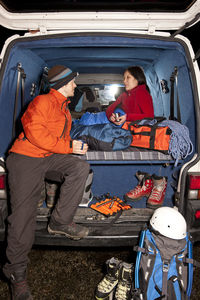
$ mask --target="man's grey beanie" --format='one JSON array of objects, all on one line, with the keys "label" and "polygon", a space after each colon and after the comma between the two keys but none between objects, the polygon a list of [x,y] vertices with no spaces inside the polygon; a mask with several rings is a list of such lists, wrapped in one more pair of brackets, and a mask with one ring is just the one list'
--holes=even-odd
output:
[{"label": "man's grey beanie", "polygon": [[65,85],[78,75],[78,73],[76,72],[72,72],[72,70],[62,65],[57,65],[48,70],[48,80],[51,88],[58,90],[59,89],[63,86]]}]

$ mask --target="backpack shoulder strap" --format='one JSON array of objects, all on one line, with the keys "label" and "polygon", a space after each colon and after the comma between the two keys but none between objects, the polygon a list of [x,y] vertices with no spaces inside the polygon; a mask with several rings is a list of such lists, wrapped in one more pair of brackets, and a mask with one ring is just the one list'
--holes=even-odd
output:
[{"label": "backpack shoulder strap", "polygon": [[139,270],[141,258],[142,252],[144,251],[143,244],[144,246],[144,241],[146,233],[147,230],[143,230],[140,235],[139,245],[138,247],[136,259],[135,272],[135,289],[139,289],[140,288],[139,283]]},{"label": "backpack shoulder strap", "polygon": [[190,296],[191,294],[192,289],[193,275],[193,266],[195,266],[200,267],[200,263],[193,259],[192,242],[188,239],[187,245],[188,247],[188,257],[185,257],[183,261],[184,262],[188,263],[188,278],[187,295]]},{"label": "backpack shoulder strap", "polygon": [[194,266],[200,268],[200,263],[194,259],[193,258],[189,258],[185,257],[183,260],[184,263],[192,264]]},{"label": "backpack shoulder strap", "polygon": [[145,253],[146,255],[147,252],[145,248],[141,248],[140,246],[135,246],[133,247],[134,251],[138,252],[139,250],[141,253]]},{"label": "backpack shoulder strap", "polygon": [[162,294],[163,298],[161,299],[165,299],[167,300],[167,289],[168,273],[170,265],[171,264],[167,261],[163,261],[162,272],[163,270],[162,275],[163,273],[162,280]]}]

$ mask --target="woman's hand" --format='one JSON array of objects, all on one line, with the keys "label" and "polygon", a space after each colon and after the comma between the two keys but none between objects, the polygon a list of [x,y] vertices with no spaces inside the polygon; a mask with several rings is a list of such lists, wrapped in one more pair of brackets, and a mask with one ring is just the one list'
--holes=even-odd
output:
[{"label": "woman's hand", "polygon": [[115,115],[113,112],[112,115],[110,117],[110,121],[114,123],[115,123],[116,120]]},{"label": "woman's hand", "polygon": [[112,115],[110,117],[110,121],[114,123],[115,125],[119,125],[118,126],[123,124],[126,120],[126,114],[119,116],[117,120],[116,121],[116,116],[113,112]]},{"label": "woman's hand", "polygon": [[73,148],[73,153],[75,154],[79,154],[84,155],[86,153],[88,149],[88,145],[80,140],[73,140],[73,144],[72,142]]}]

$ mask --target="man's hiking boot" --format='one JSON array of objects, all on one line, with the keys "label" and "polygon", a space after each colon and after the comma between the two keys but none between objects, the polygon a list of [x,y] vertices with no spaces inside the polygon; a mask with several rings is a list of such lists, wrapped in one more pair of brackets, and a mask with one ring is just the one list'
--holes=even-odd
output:
[{"label": "man's hiking boot", "polygon": [[120,267],[121,261],[113,257],[112,258],[106,261],[107,271],[107,273],[103,279],[101,280],[96,289],[95,294],[96,299],[100,300],[105,299],[112,293],[116,286],[118,282],[119,269]]},{"label": "man's hiking boot", "polygon": [[163,177],[157,176],[154,174],[153,176],[152,174],[153,182],[153,188],[151,193],[147,201],[147,208],[155,209],[161,207],[163,204],[164,199],[167,186],[167,177]]},{"label": "man's hiking boot", "polygon": [[46,194],[45,181],[42,186],[41,191],[40,198],[38,204],[38,208],[42,207],[43,205],[43,203],[46,199]]},{"label": "man's hiking boot", "polygon": [[26,276],[26,271],[21,271],[23,272],[14,272],[10,277],[11,286],[12,300],[33,300],[32,296],[30,292],[29,287],[27,283]]},{"label": "man's hiking boot", "polygon": [[48,232],[51,234],[55,234],[64,235],[69,238],[74,240],[78,240],[87,236],[89,232],[89,229],[86,227],[84,227],[73,222],[70,224],[69,225],[65,224],[59,224],[52,220],[52,217],[48,226]]},{"label": "man's hiking boot", "polygon": [[118,281],[119,279],[118,284],[116,290],[115,296],[115,300],[130,300],[131,298],[131,292],[133,281],[133,264],[130,264],[123,262],[120,267]]},{"label": "man's hiking boot", "polygon": [[147,173],[138,171],[136,174],[136,176],[139,181],[137,186],[124,195],[124,199],[126,200],[137,201],[144,197],[148,197],[151,193],[153,186],[153,180],[151,175]]},{"label": "man's hiking boot", "polygon": [[55,204],[56,198],[56,194],[58,186],[58,185],[54,183],[50,183],[46,182],[46,203],[48,208],[52,208]]}]

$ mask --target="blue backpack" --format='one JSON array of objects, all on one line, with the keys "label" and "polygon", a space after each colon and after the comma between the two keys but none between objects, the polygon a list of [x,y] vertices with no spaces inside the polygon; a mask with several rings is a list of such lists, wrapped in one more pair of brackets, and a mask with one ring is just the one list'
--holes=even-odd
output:
[{"label": "blue backpack", "polygon": [[171,300],[178,300],[189,299],[192,291],[193,273],[193,265],[200,267],[200,264],[193,260],[192,245],[187,233],[186,238],[179,240],[172,239],[159,234],[158,232],[150,231],[148,228],[142,231],[140,238],[139,245],[134,248],[137,253],[135,269],[135,281],[133,293],[133,300],[156,300],[160,299]]}]

